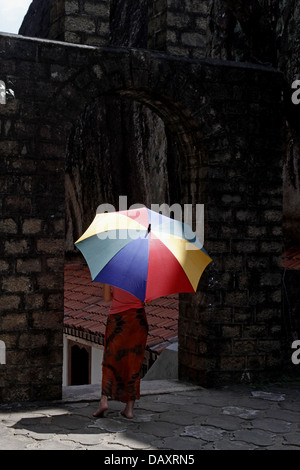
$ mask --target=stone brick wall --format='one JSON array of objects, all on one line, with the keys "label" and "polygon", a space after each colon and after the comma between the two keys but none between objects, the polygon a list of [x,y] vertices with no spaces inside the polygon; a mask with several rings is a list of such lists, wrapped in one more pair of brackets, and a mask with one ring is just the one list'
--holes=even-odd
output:
[{"label": "stone brick wall", "polygon": [[100,46],[105,45],[109,42],[109,31],[110,1],[108,0],[50,0],[50,38],[68,42]]},{"label": "stone brick wall", "polygon": [[182,297],[180,305],[179,336],[180,376],[206,385],[240,379],[246,370],[254,377],[277,373],[281,364],[281,288],[280,284],[281,228],[281,192],[282,76],[271,69],[252,66],[230,66],[225,62],[184,60],[148,51],[111,48],[97,49],[92,47],[13,37],[2,35],[0,41],[1,79],[12,86],[17,97],[0,106],[1,132],[1,221],[1,265],[0,340],[6,344],[6,364],[1,364],[0,401],[9,401],[59,398],[61,390],[62,346],[65,188],[64,184],[67,144],[72,128],[90,104],[105,95],[116,94],[142,103],[160,116],[176,141],[181,169],[182,203],[206,203],[206,219],[205,246],[214,260],[202,279],[200,291],[194,296]]},{"label": "stone brick wall", "polygon": [[1,402],[59,397],[61,392],[62,354],[64,233],[64,155],[59,152],[59,135],[52,136],[54,131],[49,124],[43,125],[43,117],[51,88],[48,78],[49,64],[44,57],[44,63],[36,61],[37,45],[32,42],[15,42],[10,49],[9,40],[1,38],[1,72],[5,81],[13,87],[16,98],[8,98],[6,105],[0,105],[1,138],[0,147],[1,158],[0,183],[1,214],[0,227],[0,335],[6,346],[6,365],[1,365],[0,378],[0,398]]},{"label": "stone brick wall", "polygon": [[161,0],[152,0],[149,2],[148,15],[148,49],[162,50],[174,55],[187,57],[200,58],[206,57],[207,26],[208,22],[209,4],[207,0],[203,1]]},{"label": "stone brick wall", "polygon": [[[200,117],[206,155],[199,169],[188,176],[186,180],[197,189],[196,200],[206,201],[206,231],[205,246],[213,260],[202,280],[199,294],[192,298],[181,296],[179,326],[180,336],[180,374],[182,378],[202,376],[204,383],[209,385],[231,381],[238,383],[245,377],[255,380],[262,380],[277,374],[283,368],[282,343],[284,335],[281,326],[282,175],[282,151],[283,147],[282,116],[279,111],[281,99],[280,80],[275,84],[272,74],[258,70],[255,74],[260,91],[256,88],[251,69],[243,70],[237,67],[214,77],[209,88],[209,96],[205,101],[205,107],[213,106],[207,113],[213,113],[216,119],[207,120],[207,115]],[[271,82],[274,101],[270,100]],[[241,84],[247,80],[247,90]]]}]

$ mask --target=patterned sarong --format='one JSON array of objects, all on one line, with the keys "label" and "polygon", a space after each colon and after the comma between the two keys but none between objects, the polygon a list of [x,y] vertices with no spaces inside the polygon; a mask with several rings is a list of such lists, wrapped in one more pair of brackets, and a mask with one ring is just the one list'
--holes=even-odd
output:
[{"label": "patterned sarong", "polygon": [[125,403],[131,400],[135,400],[140,398],[140,384],[141,372],[144,356],[148,330],[147,318],[144,309],[131,309],[126,311],[109,315],[107,321],[105,336],[103,361],[102,366],[102,394],[114,399]]}]

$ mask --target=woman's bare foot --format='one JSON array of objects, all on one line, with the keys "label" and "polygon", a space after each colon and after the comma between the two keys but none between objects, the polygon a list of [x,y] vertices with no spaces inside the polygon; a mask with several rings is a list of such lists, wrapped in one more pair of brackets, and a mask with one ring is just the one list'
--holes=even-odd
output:
[{"label": "woman's bare foot", "polygon": [[101,398],[99,407],[93,415],[95,417],[104,417],[104,414],[107,409],[108,409],[108,405],[107,398],[106,396],[102,396]]},{"label": "woman's bare foot", "polygon": [[127,402],[126,406],[124,410],[120,412],[121,415],[128,419],[132,419],[133,418],[133,414],[134,400],[130,400],[132,401]]}]

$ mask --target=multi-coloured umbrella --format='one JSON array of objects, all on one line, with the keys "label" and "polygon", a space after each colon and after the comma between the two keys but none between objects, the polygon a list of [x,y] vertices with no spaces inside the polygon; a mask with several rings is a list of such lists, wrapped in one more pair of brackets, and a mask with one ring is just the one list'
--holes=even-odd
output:
[{"label": "multi-coloured umbrella", "polygon": [[85,257],[91,273],[92,280],[105,283],[122,289],[129,292],[140,299],[146,302],[156,298],[170,294],[184,292],[195,292],[202,273],[211,260],[188,224],[172,219],[149,209],[143,207],[123,211],[97,214],[93,221],[84,234],[77,240],[75,244]]}]

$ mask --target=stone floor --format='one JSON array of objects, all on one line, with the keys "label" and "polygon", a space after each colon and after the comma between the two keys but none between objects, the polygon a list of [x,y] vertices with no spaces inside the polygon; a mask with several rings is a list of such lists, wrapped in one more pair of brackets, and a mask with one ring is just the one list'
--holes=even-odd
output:
[{"label": "stone floor", "polygon": [[135,408],[135,417],[131,420],[122,417],[119,412],[123,408],[120,403],[112,401],[105,418],[96,419],[92,415],[98,404],[98,389],[94,387],[76,387],[71,391],[65,388],[63,400],[58,402],[0,405],[0,450],[95,450],[116,451],[120,450],[133,451],[170,451],[174,452],[204,450],[300,450],[300,384],[274,385],[260,389],[249,386],[225,387],[221,389],[205,389],[170,380],[168,381],[147,381],[142,384],[142,395]]}]

